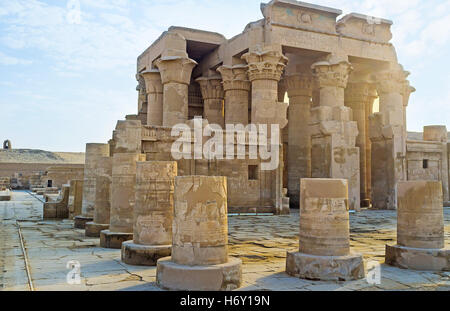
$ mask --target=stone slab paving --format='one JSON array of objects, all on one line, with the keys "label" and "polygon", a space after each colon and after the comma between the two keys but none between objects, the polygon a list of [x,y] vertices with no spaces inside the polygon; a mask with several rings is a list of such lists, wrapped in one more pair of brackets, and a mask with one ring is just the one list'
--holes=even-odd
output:
[{"label": "stone slab paving", "polygon": [[[28,259],[32,281],[35,290],[104,291],[114,290],[135,291],[156,291],[160,290],[156,285],[156,268],[132,266],[120,262],[120,250],[99,248],[99,238],[85,238],[84,230],[74,229],[72,221],[42,221],[42,203],[25,191],[15,191],[11,202],[0,202],[0,290],[29,290],[27,275],[18,232],[17,222],[20,226]],[[351,246],[353,251],[363,253],[365,261],[376,261],[381,263],[381,284],[369,284],[365,279],[351,282],[323,282],[297,279],[289,276],[284,272],[285,266],[286,251],[298,249],[298,237],[299,215],[297,210],[293,210],[290,216],[229,216],[229,251],[231,256],[239,257],[243,262],[243,285],[240,291],[253,290],[355,291],[378,290],[450,290],[450,272],[435,273],[431,272],[404,270],[383,265],[385,244],[396,244],[396,212],[367,210],[350,214],[351,230]],[[78,261],[81,266],[81,285],[69,285],[65,279],[71,269],[67,268],[68,261]],[[450,208],[445,208],[446,245],[450,243]]]}]

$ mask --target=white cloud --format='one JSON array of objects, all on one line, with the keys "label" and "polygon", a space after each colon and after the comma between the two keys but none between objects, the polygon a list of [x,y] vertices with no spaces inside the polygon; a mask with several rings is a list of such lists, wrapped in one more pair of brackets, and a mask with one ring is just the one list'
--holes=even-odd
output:
[{"label": "white cloud", "polygon": [[5,54],[0,51],[0,64],[3,65],[28,65],[32,63],[32,61],[9,56]]}]

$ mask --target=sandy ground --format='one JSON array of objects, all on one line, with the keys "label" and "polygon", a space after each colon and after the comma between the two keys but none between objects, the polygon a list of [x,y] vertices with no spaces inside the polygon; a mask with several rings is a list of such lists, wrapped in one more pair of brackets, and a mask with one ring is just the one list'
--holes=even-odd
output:
[{"label": "sandy ground", "polygon": [[14,149],[12,150],[0,150],[0,163],[56,163],[79,164],[85,164],[85,153],[65,152],[52,152],[40,150],[26,149]]},{"label": "sandy ground", "polygon": [[[42,203],[26,192],[15,191],[11,202],[0,202],[0,290],[30,290],[18,231],[20,227],[29,264],[29,269],[33,286],[37,291],[56,290],[93,291],[116,290],[161,290],[155,285],[156,268],[132,266],[120,262],[120,250],[106,249],[99,247],[99,238],[85,238],[83,230],[73,229],[73,221],[42,221]],[[241,258],[243,262],[243,282],[241,290],[284,290],[305,291],[328,290],[332,291],[401,290],[450,290],[450,272],[437,273],[420,271],[404,270],[383,264],[385,244],[395,244],[396,216],[395,211],[373,211],[365,210],[356,214],[351,213],[351,241],[352,251],[362,253],[366,262],[376,261],[381,263],[381,284],[369,284],[365,279],[348,282],[327,282],[303,280],[289,276],[284,272],[286,251],[298,249],[298,211],[294,210],[290,216],[229,216],[229,255]],[[69,285],[65,279],[70,271],[67,267],[68,261],[76,261],[80,263],[81,281],[80,285]],[[445,208],[446,237],[447,247],[450,240],[450,208]]]}]

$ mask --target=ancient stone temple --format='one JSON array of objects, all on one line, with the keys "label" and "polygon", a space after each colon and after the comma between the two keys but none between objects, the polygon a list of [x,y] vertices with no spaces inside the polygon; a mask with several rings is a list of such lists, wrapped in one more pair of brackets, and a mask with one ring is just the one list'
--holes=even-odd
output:
[{"label": "ancient stone temple", "polygon": [[[228,207],[230,212],[266,212],[278,214],[288,213],[287,199],[292,207],[298,208],[300,200],[300,179],[305,178],[335,178],[348,180],[350,210],[359,210],[361,206],[379,209],[397,209],[396,185],[400,181],[420,179],[442,181],[445,202],[448,198],[449,175],[447,138],[442,127],[426,127],[423,140],[409,140],[406,126],[406,111],[410,95],[415,91],[407,79],[409,74],[398,61],[396,51],[392,43],[391,21],[353,13],[340,17],[341,10],[290,0],[274,0],[261,5],[262,19],[249,23],[241,33],[230,39],[218,33],[181,27],[170,27],[137,58],[138,112],[119,122],[110,142],[111,150],[129,148],[145,154],[147,160],[178,161],[178,176],[195,175],[226,176],[228,184]],[[207,136],[224,143],[224,150],[215,148],[213,157],[204,156]],[[181,142],[190,149],[173,151],[174,142]],[[250,156],[263,141],[267,151]],[[415,167],[423,162],[423,172]],[[238,156],[229,155],[229,150],[237,152]],[[223,129],[222,136],[217,135],[217,129]],[[191,129],[186,134],[184,125]]]}]

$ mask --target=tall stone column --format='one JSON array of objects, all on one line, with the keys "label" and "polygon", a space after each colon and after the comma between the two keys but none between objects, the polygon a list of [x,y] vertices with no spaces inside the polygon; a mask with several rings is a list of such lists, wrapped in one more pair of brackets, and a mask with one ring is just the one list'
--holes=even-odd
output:
[{"label": "tall stone column", "polygon": [[122,242],[133,239],[133,211],[135,203],[136,168],[136,161],[145,161],[145,154],[135,153],[116,153],[113,155],[112,172],[111,195],[110,225],[109,230],[102,230],[100,234],[100,247],[120,249]]},{"label": "tall stone column", "polygon": [[146,162],[137,162],[135,204],[133,214],[134,223],[133,226],[133,241],[127,241],[122,244],[121,257],[123,262],[133,265],[155,266],[159,258],[171,256],[173,210],[174,202],[174,179],[177,174],[177,162],[161,161],[148,161]]},{"label": "tall stone column", "polygon": [[389,69],[375,75],[377,91],[379,95],[380,112],[373,114],[370,118],[370,128],[369,132],[372,145],[372,157],[371,161],[372,169],[372,207],[378,209],[396,209],[397,205],[397,197],[396,190],[398,181],[406,180],[406,126],[404,118],[404,100],[402,94],[406,74],[402,67],[397,64]]},{"label": "tall stone column", "polygon": [[199,83],[201,90],[202,95],[204,102],[204,109],[203,118],[208,120],[208,124],[217,124],[224,128],[224,119],[222,107],[222,103],[224,99],[224,90],[222,84],[222,80],[220,76],[214,76],[212,77],[201,77],[195,80]]},{"label": "tall stone column", "polygon": [[299,235],[299,252],[287,252],[286,265],[286,272],[290,275],[302,278],[324,280],[351,280],[364,278],[364,266],[362,254],[351,254],[350,249],[348,182],[343,179],[305,179],[301,180],[300,226]]},{"label": "tall stone column", "polygon": [[172,246],[172,256],[158,260],[157,267],[157,284],[161,287],[174,290],[233,290],[240,286],[242,276],[241,267],[241,260],[228,256],[227,192],[227,184],[226,177],[204,176],[185,176],[175,178],[174,211]]},{"label": "tall stone column", "polygon": [[182,56],[164,56],[155,61],[155,66],[160,70],[163,87],[163,126],[172,127],[177,124],[185,123],[188,119],[188,87],[190,83],[192,71],[197,64],[194,60],[188,58],[186,53],[186,57]]},{"label": "tall stone column", "polygon": [[367,130],[367,124],[368,120],[366,117],[367,111],[367,107],[369,104],[369,82],[353,81],[348,83],[345,92],[345,106],[346,106],[352,109],[352,120],[356,121],[358,129],[358,135],[356,139],[356,145],[359,149],[360,156],[359,160],[360,170],[360,197],[364,204],[362,205],[368,206],[367,200],[369,199],[367,185],[367,158],[366,154],[367,148],[366,144]]},{"label": "tall stone column", "polygon": [[161,73],[157,70],[154,69],[145,71],[140,74],[143,78],[145,82],[146,97],[147,107],[147,125],[162,126],[163,124],[163,87],[161,79]]},{"label": "tall stone column", "polygon": [[319,106],[311,109],[311,121],[310,125],[311,145],[311,174],[313,178],[339,178],[348,180],[350,209],[355,210],[360,210],[359,148],[355,146],[358,133],[357,122],[351,121],[352,115],[352,109],[344,106],[344,90],[347,84],[348,76],[352,69],[350,63],[345,59],[331,59],[329,60],[317,62],[312,65],[313,72],[319,91]]},{"label": "tall stone column", "polygon": [[285,83],[289,98],[288,121],[288,192],[291,205],[299,206],[300,186],[300,179],[311,177],[311,156],[310,158],[311,142],[308,134],[308,126],[310,122],[310,115],[313,77],[310,71],[305,69],[305,72],[285,76]]},{"label": "tall stone column", "polygon": [[398,188],[397,237],[397,245],[392,246],[386,245],[385,263],[402,268],[418,270],[445,271],[450,271],[450,249],[445,247],[443,204],[442,183],[438,181],[398,181]]},{"label": "tall stone column", "polygon": [[369,117],[373,114],[373,107],[375,100],[378,96],[375,85],[372,82],[369,86],[369,90],[368,103],[365,110],[366,129],[365,133],[366,133],[365,143],[366,149],[366,201],[363,201],[363,205],[368,207],[371,206],[372,194],[372,169],[371,165],[372,161],[372,143],[370,137],[369,131],[370,127]]},{"label": "tall stone column", "polygon": [[287,124],[287,103],[278,101],[278,83],[289,59],[281,53],[281,47],[272,46],[268,46],[263,48],[258,48],[243,55],[242,59],[246,60],[248,67],[248,75],[251,82],[251,101],[252,105],[251,110],[251,122],[254,124],[264,124],[268,126],[268,139],[271,135],[270,126],[277,124],[280,129],[279,146],[271,146],[271,148],[278,148],[279,152],[279,166],[271,172],[272,186],[272,201],[277,214],[286,214],[290,212],[284,209],[282,204],[283,172],[283,161],[282,130]]},{"label": "tall stone column", "polygon": [[137,85],[136,89],[138,92],[138,119],[145,125],[147,121],[147,112],[148,108],[147,103],[147,93],[145,83],[145,81],[141,74],[136,74],[136,79],[138,82],[138,87]]},{"label": "tall stone column", "polygon": [[217,70],[222,76],[225,101],[225,124],[240,124],[247,125],[249,118],[248,114],[249,108],[249,93],[251,85],[247,75],[247,65],[236,65],[234,66],[220,66]]},{"label": "tall stone column", "polygon": [[85,158],[84,177],[83,189],[82,210],[82,214],[75,217],[74,220],[74,224],[75,228],[81,229],[85,229],[85,223],[93,220],[95,205],[96,179],[95,180],[97,167],[101,158],[109,156],[109,144],[88,143],[86,146]]},{"label": "tall stone column", "polygon": [[101,157],[97,166],[95,180],[96,185],[95,200],[95,205],[93,221],[86,223],[85,229],[85,235],[89,237],[99,237],[101,231],[109,228],[110,218],[110,189],[112,177],[112,157]]}]

